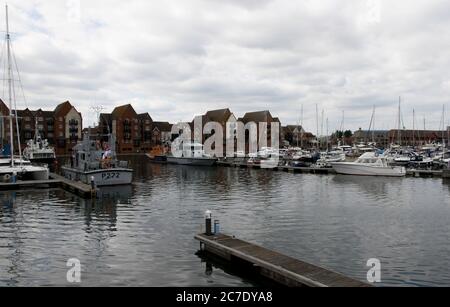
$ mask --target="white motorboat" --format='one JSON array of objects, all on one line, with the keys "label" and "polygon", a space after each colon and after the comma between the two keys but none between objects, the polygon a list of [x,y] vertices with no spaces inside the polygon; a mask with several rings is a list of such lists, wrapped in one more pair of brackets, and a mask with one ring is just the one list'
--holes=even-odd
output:
[{"label": "white motorboat", "polygon": [[181,150],[174,155],[167,156],[167,163],[183,165],[198,166],[210,166],[214,165],[217,159],[210,156],[211,155],[206,154],[203,148],[203,145],[199,143],[193,143],[183,142],[181,146]]},{"label": "white motorboat", "polygon": [[322,168],[331,167],[331,163],[336,162],[344,162],[346,159],[346,155],[344,151],[328,151],[330,152],[325,152],[321,153],[320,159],[316,162],[316,166]]},{"label": "white motorboat", "polygon": [[47,139],[42,139],[38,129],[38,124],[36,121],[36,128],[35,135],[34,139],[28,139],[27,146],[24,150],[23,154],[24,158],[34,163],[41,163],[52,164],[56,161],[56,156],[55,151],[53,147],[49,146]]},{"label": "white motorboat", "polygon": [[367,152],[360,157],[354,162],[337,162],[331,163],[334,170],[339,174],[351,175],[372,176],[381,176],[398,177],[402,177],[406,176],[406,170],[404,167],[396,166],[389,166],[387,162],[385,157],[381,155],[377,155],[372,152]]}]

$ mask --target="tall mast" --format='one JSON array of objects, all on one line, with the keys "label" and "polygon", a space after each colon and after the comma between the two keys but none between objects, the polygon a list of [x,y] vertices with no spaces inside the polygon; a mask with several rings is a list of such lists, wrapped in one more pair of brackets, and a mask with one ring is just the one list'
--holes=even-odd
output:
[{"label": "tall mast", "polygon": [[321,144],[323,147],[323,142],[322,138],[323,140],[324,128],[324,109],[322,109],[321,120]]},{"label": "tall mast", "polygon": [[398,140],[400,146],[401,144],[401,98],[399,95],[398,115]]},{"label": "tall mast", "polygon": [[443,147],[445,147],[444,133],[445,125],[445,105],[443,105],[442,110],[442,138]]},{"label": "tall mast", "polygon": [[303,103],[301,106],[301,118],[300,122],[301,128],[300,132],[301,134],[301,140],[300,138],[301,144],[301,148],[303,148]]},{"label": "tall mast", "polygon": [[11,166],[14,166],[14,138],[13,134],[12,103],[12,75],[11,58],[10,43],[9,24],[8,7],[6,4],[6,33],[7,51],[8,73],[8,98],[10,113],[9,119],[10,121],[9,128],[10,126],[10,141],[11,161]]},{"label": "tall mast", "polygon": [[412,134],[413,140],[413,146],[415,146],[415,110],[413,107],[413,136]]},{"label": "tall mast", "polygon": [[318,111],[318,104],[316,104],[316,135],[317,143],[317,147],[319,147],[319,120],[318,116],[319,118]]}]

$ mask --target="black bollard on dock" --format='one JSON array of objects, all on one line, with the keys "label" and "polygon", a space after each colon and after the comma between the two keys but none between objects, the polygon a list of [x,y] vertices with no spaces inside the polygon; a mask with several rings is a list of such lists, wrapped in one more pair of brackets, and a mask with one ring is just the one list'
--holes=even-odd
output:
[{"label": "black bollard on dock", "polygon": [[211,229],[212,225],[212,214],[210,210],[207,210],[205,213],[205,235],[210,236],[212,235]]}]

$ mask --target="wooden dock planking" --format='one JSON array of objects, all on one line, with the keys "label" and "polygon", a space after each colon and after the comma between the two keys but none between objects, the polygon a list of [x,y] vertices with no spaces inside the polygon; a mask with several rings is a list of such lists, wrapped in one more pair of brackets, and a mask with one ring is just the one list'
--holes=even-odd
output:
[{"label": "wooden dock planking", "polygon": [[65,177],[58,175],[54,173],[50,173],[50,178],[60,181],[61,186],[65,189],[84,198],[88,198],[92,197],[92,192],[91,186],[78,181],[73,181],[65,178]]},{"label": "wooden dock planking", "polygon": [[283,285],[296,287],[300,286],[315,287],[370,287],[370,285],[332,271],[282,254],[251,243],[222,234],[212,236],[208,236],[204,234],[199,234],[194,237],[200,241],[206,251],[232,262],[233,257],[259,268],[259,273],[263,276]]}]

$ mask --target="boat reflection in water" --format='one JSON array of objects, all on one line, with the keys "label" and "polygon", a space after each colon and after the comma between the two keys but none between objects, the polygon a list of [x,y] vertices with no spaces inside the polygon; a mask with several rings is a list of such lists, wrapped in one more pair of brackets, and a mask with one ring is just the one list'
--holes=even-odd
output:
[{"label": "boat reflection in water", "polygon": [[129,203],[132,195],[133,189],[131,185],[123,185],[119,186],[108,186],[100,187],[97,192],[97,200],[99,200],[103,202],[107,202],[109,201],[118,203]]}]

